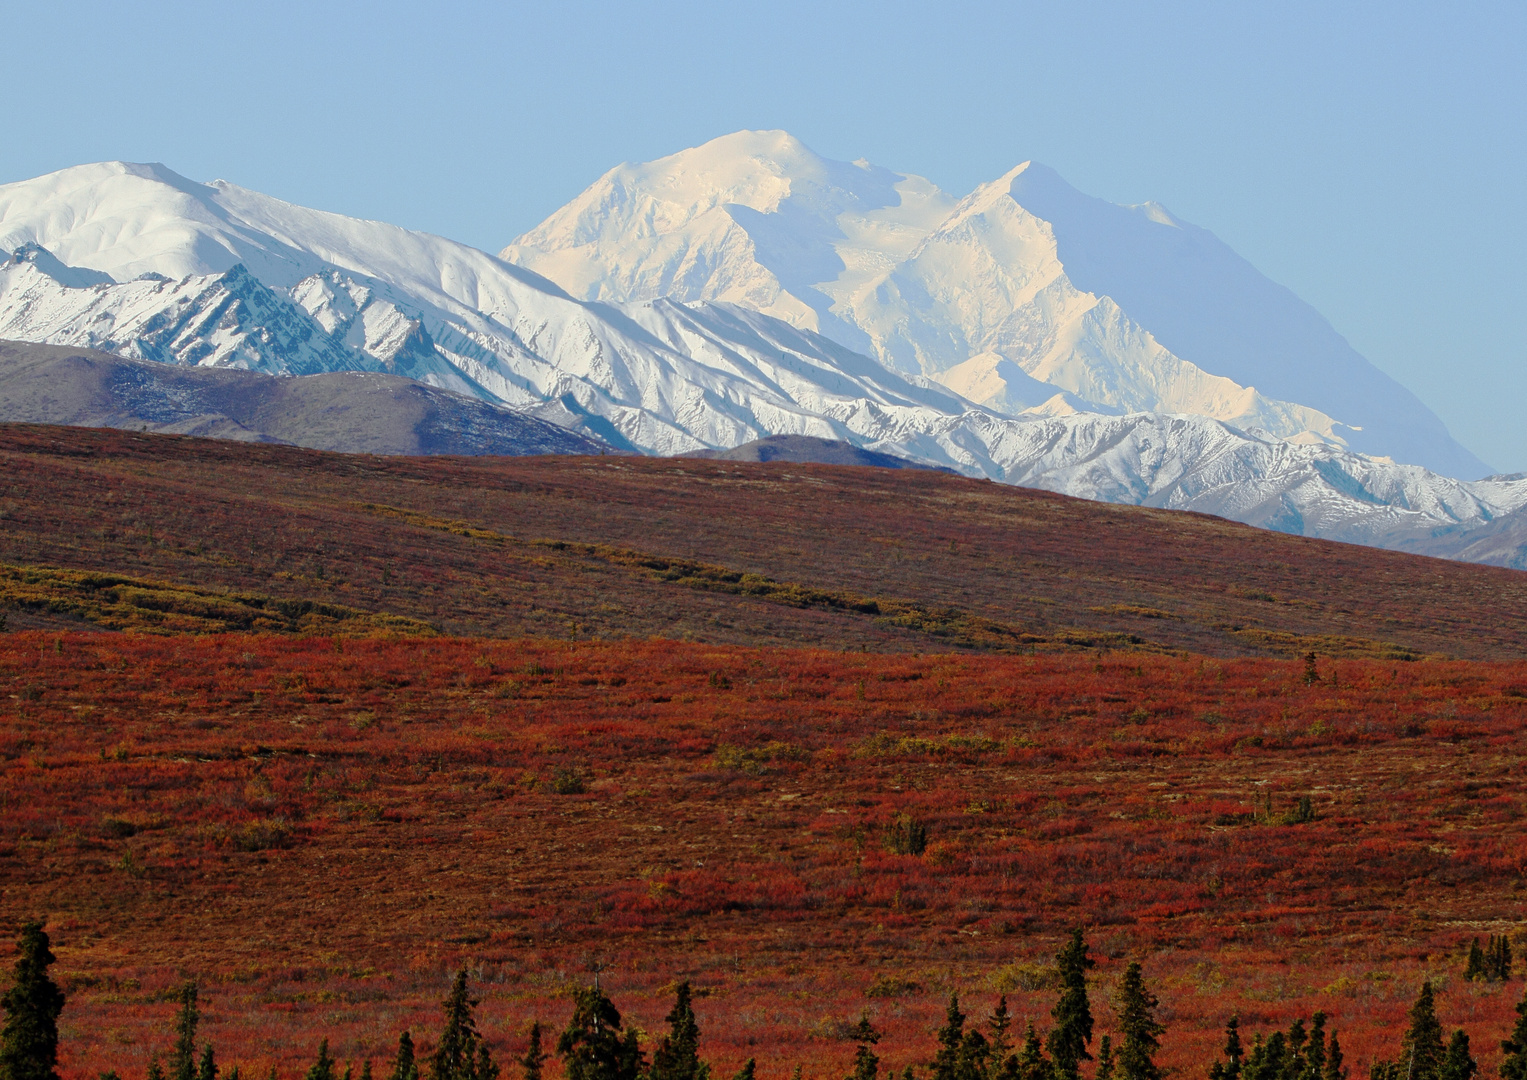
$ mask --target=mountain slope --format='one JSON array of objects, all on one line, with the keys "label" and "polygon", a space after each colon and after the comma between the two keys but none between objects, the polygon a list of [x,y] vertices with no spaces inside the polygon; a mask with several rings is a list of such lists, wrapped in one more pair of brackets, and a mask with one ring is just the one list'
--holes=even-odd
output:
[{"label": "mountain slope", "polygon": [[747,304],[871,353],[892,368],[939,378],[978,401],[1011,414],[1041,403],[1033,379],[1109,410],[1193,413],[1308,441],[1324,441],[1470,478],[1488,472],[1417,399],[1355,352],[1313,309],[1267,279],[1207,232],[1177,220],[1158,206],[1121,207],[1084,196],[1043,166],[1025,164],[956,202],[919,177],[823,159],[783,132],[740,132],[654,162],[618,167],[501,254],[549,276],[578,296],[619,302],[668,295],[681,300],[719,299]]},{"label": "mountain slope", "polygon": [[387,374],[340,372],[284,378],[249,371],[214,369],[129,360],[99,352],[0,340],[0,415],[5,421],[119,428],[260,442],[278,442],[317,449],[370,454],[456,454],[460,455],[597,454],[608,452],[608,446],[520,412]]},{"label": "mountain slope", "polygon": [[[909,291],[968,237],[1035,238],[1037,255],[991,263],[993,282],[1007,264],[1016,269],[1003,295],[1040,297],[1053,317],[1032,328],[1047,350],[1026,358],[1037,374],[1075,386],[1070,394],[997,352],[982,353],[939,375],[946,382],[1004,394],[1005,414],[976,406],[945,384],[890,368],[821,334],[739,304],[655,299],[618,304],[575,299],[538,275],[448,240],[298,207],[227,184],[197,185],[161,167],[115,164],[83,167],[0,188],[0,239],[18,246],[0,269],[0,336],[103,350],[141,359],[289,375],[354,370],[394,374],[519,408],[622,449],[667,455],[734,447],[775,434],[834,440],[980,476],[1107,500],[1206,510],[1288,531],[1402,546],[1477,528],[1520,505],[1520,483],[1472,486],[1342,449],[1347,429],[1316,409],[1269,398],[1173,356],[1109,300],[1077,291],[1042,245],[1048,226],[998,190],[949,209],[928,187],[861,165],[824,168],[805,188],[784,172],[748,190],[751,164],[717,198],[748,198],[762,210],[719,201],[692,218],[746,222],[749,250],[779,261],[790,235],[811,239],[826,220],[842,235],[791,258],[840,262],[839,285],[880,281],[871,292]],[[813,227],[778,231],[801,215],[788,192],[810,194]],[[1009,313],[992,332],[1005,342],[1025,316]],[[642,213],[661,226],[668,204],[644,203]],[[921,240],[919,230],[947,208],[945,223]],[[1177,415],[1159,411],[1167,400],[1194,406]],[[991,231],[997,219],[1023,228]]]}]

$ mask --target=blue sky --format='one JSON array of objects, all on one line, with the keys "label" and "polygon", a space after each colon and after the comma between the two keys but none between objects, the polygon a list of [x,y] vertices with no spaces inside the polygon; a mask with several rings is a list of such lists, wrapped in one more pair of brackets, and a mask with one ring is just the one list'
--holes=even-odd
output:
[{"label": "blue sky", "polygon": [[1082,190],[1123,203],[1153,199],[1210,230],[1322,311],[1357,348],[1432,404],[1459,439],[1501,470],[1527,470],[1527,256],[1527,6],[1518,1],[1482,3],[999,3],[661,2],[587,3],[85,3],[0,0],[6,48],[5,103],[0,110],[0,183],[96,159],[158,160],[195,179],[225,178],[295,202],[433,231],[495,251],[620,161],[651,159],[740,128],[786,128],[822,154],[920,173],[958,194],[1028,158],[1048,162]]}]

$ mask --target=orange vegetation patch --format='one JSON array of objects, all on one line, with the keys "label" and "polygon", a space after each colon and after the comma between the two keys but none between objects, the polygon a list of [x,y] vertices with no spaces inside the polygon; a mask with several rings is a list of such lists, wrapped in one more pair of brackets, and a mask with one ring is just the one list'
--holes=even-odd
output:
[{"label": "orange vegetation patch", "polygon": [[1005,990],[1018,1017],[1046,1027],[1053,994],[1045,967],[1073,924],[1089,928],[1098,1034],[1115,1029],[1107,998],[1128,960],[1140,959],[1168,1026],[1161,1060],[1190,1077],[1207,1065],[1232,1012],[1253,1032],[1324,1008],[1357,1075],[1394,1048],[1421,978],[1438,981],[1443,1024],[1466,1027],[1488,1073],[1521,987],[1461,980],[1469,938],[1517,931],[1525,893],[1520,744],[1527,719],[1527,664],[1320,659],[1311,683],[1301,661],[1129,655],[885,655],[647,642],[10,633],[0,636],[0,881],[8,938],[27,914],[46,916],[71,999],[64,1015],[66,1073],[142,1075],[150,1050],[167,1047],[171,987],[190,976],[203,984],[207,1032],[224,1062],[294,1074],[325,1035],[341,1059],[385,1058],[405,1026],[428,1042],[451,971],[465,963],[479,982],[482,1026],[505,1061],[532,1020],[565,1023],[568,991],[600,967],[604,986],[641,1029],[657,1031],[679,978],[701,987],[702,1050],[724,1075],[752,1055],[765,1078],[841,1076],[852,1054],[844,1022],[866,1008],[888,1035],[878,1048],[888,1068],[926,1061],[950,989],[978,1016]]}]

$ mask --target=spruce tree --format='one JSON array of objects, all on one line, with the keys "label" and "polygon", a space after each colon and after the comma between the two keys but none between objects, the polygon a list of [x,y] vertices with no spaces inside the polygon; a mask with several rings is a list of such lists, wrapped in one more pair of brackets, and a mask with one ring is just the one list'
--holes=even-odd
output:
[{"label": "spruce tree", "polygon": [[1222,1053],[1224,1060],[1215,1062],[1209,1069],[1209,1080],[1239,1080],[1241,1073],[1244,1053],[1239,1034],[1239,1016],[1232,1016],[1226,1025],[1226,1042]]},{"label": "spruce tree", "polygon": [[755,1080],[756,1061],[753,1057],[746,1060],[742,1066],[734,1076],[732,1080]]},{"label": "spruce tree", "polygon": [[988,1026],[991,1032],[988,1045],[990,1063],[989,1080],[1018,1080],[1018,1058],[1013,1047],[1011,1033],[1012,1018],[1005,994],[999,998],[999,1002],[988,1021]]},{"label": "spruce tree", "polygon": [[[360,1076],[360,1080],[373,1080],[372,1062],[368,1058],[364,1063]],[[236,1074],[238,1069],[236,1067],[227,1080],[237,1080]]]},{"label": "spruce tree", "polygon": [[1466,964],[1465,979],[1471,981],[1480,980],[1485,977],[1485,971],[1484,954],[1480,946],[1479,939],[1475,936],[1472,940]]},{"label": "spruce tree", "polygon": [[1101,1040],[1094,1080],[1113,1080],[1115,1073],[1115,1060],[1110,1035],[1104,1035]]},{"label": "spruce tree", "polygon": [[1001,1063],[1012,1053],[1012,1043],[1010,1033],[1012,1019],[1005,994],[1003,994],[988,1020],[988,1027],[991,1033],[988,1043],[989,1052],[995,1064],[1000,1068]]},{"label": "spruce tree", "polygon": [[198,1008],[198,987],[194,981],[188,981],[181,986],[176,995],[180,1007],[174,1022],[175,1044],[170,1059],[169,1080],[196,1080],[196,1035],[200,1015]]},{"label": "spruce tree", "polygon": [[1290,1057],[1286,1034],[1275,1030],[1265,1042],[1258,1035],[1245,1062],[1243,1074],[1246,1080],[1281,1080],[1287,1070]]},{"label": "spruce tree", "polygon": [[876,1080],[879,1060],[870,1048],[881,1039],[879,1034],[870,1023],[867,1012],[864,1012],[850,1037],[858,1044],[854,1060],[854,1068],[845,1080]]},{"label": "spruce tree", "polygon": [[305,1080],[336,1080],[334,1059],[330,1055],[326,1037],[321,1042],[317,1058],[306,1074]]},{"label": "spruce tree", "polygon": [[708,1080],[710,1073],[709,1066],[698,1059],[699,1031],[692,1005],[691,985],[685,980],[677,989],[675,1004],[665,1019],[670,1025],[670,1032],[660,1039],[654,1051],[650,1070],[647,1075],[652,1080]]},{"label": "spruce tree", "polygon": [[1348,1072],[1344,1067],[1344,1060],[1337,1034],[1333,1031],[1330,1037],[1327,1049],[1325,1066],[1322,1080],[1347,1080]]},{"label": "spruce tree", "polygon": [[[158,1059],[157,1054],[151,1053],[149,1059],[146,1071],[146,1080],[166,1080],[163,1069]],[[274,1069],[273,1067],[272,1076],[274,1080]]]},{"label": "spruce tree", "polygon": [[1515,1008],[1518,1018],[1509,1037],[1501,1042],[1503,1057],[1499,1069],[1502,1080],[1527,1080],[1527,990]]},{"label": "spruce tree", "polygon": [[1154,1017],[1158,999],[1144,986],[1141,965],[1133,961],[1127,968],[1120,987],[1118,1003],[1118,1016],[1121,1039],[1117,1055],[1117,1075],[1120,1080],[1161,1080],[1162,1072],[1154,1062],[1153,1055],[1159,1048],[1159,1037],[1166,1028]]},{"label": "spruce tree", "polygon": [[1410,1026],[1403,1040],[1400,1065],[1408,1080],[1436,1080],[1445,1055],[1442,1027],[1436,1017],[1434,995],[1431,982],[1423,982],[1421,990],[1409,1013]]},{"label": "spruce tree", "polygon": [[1472,1080],[1478,1071],[1478,1066],[1471,1054],[1468,1036],[1462,1029],[1457,1029],[1449,1042],[1444,1060],[1439,1071],[1439,1080]]},{"label": "spruce tree", "polygon": [[58,1037],[57,1021],[64,1005],[64,995],[48,974],[48,969],[57,959],[51,954],[49,937],[38,920],[24,923],[18,942],[18,958],[13,971],[13,984],[0,1001],[7,1018],[0,1030],[0,1080],[58,1080],[56,1072]]},{"label": "spruce tree", "polygon": [[1019,1056],[1018,1069],[1020,1080],[1051,1080],[1051,1066],[1045,1056],[1042,1044],[1031,1022],[1026,1025],[1025,1041]]},{"label": "spruce tree", "polygon": [[196,1080],[217,1080],[219,1069],[215,1062],[213,1046],[209,1040],[205,1045],[196,1073]]},{"label": "spruce tree", "polygon": [[522,1070],[522,1080],[542,1080],[543,1067],[547,1056],[542,1047],[542,1031],[540,1023],[536,1020],[529,1030],[527,1051],[519,1060]]},{"label": "spruce tree", "polygon": [[1325,1025],[1328,1016],[1322,1011],[1317,1011],[1313,1016],[1309,1038],[1305,1049],[1303,1066],[1297,1080],[1324,1080],[1327,1052]]},{"label": "spruce tree", "polygon": [[489,1058],[481,1058],[480,1051],[485,1048],[475,1024],[473,1010],[478,1003],[467,993],[466,972],[464,968],[458,971],[449,994],[443,1004],[445,1019],[444,1026],[431,1060],[431,1080],[476,1080],[481,1067],[497,1074]]},{"label": "spruce tree", "polygon": [[1051,1012],[1055,1023],[1048,1036],[1047,1045],[1055,1080],[1078,1080],[1081,1061],[1092,1060],[1088,1049],[1092,1036],[1093,1023],[1086,989],[1086,973],[1095,963],[1088,955],[1082,931],[1078,927],[1057,956],[1057,965],[1062,984],[1061,995]]},{"label": "spruce tree", "polygon": [[575,992],[573,1017],[558,1039],[557,1052],[563,1059],[566,1080],[637,1080],[642,1070],[639,1050],[636,1046],[634,1029],[628,1039],[622,1037],[620,1013],[599,988],[591,987]]},{"label": "spruce tree", "polygon": [[1291,1023],[1286,1037],[1287,1041],[1288,1053],[1282,1073],[1283,1080],[1298,1080],[1306,1065],[1305,1052],[1309,1037],[1302,1017],[1296,1017]]},{"label": "spruce tree", "polygon": [[957,994],[951,993],[946,1011],[945,1023],[937,1032],[938,1047],[933,1064],[932,1080],[966,1080],[961,1074],[961,1053],[964,1041],[964,1024],[966,1016],[960,1011]]},{"label": "spruce tree", "polygon": [[415,1048],[409,1031],[405,1030],[399,1037],[398,1049],[390,1076],[390,1080],[418,1080],[418,1070],[415,1055]]}]

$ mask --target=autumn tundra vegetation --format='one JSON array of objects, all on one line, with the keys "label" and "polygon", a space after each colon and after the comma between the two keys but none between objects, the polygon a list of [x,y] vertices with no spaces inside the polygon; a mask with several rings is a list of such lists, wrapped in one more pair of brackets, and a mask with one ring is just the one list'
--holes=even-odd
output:
[{"label": "autumn tundra vegetation", "polygon": [[1088,504],[935,474],[651,460],[431,461],[376,459],[176,438],[0,425],[0,929],[15,943],[0,1079],[239,1080],[839,1080],[1415,1080],[1526,1079],[1519,959],[1527,868],[1520,753],[1527,722],[1527,592],[1518,573],[1280,536],[1194,515]]}]

